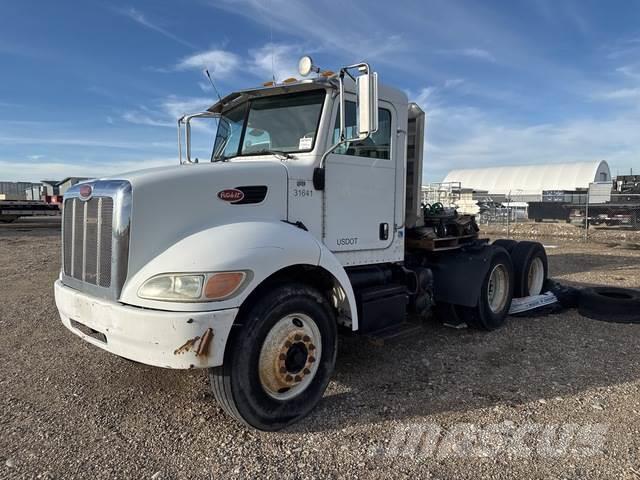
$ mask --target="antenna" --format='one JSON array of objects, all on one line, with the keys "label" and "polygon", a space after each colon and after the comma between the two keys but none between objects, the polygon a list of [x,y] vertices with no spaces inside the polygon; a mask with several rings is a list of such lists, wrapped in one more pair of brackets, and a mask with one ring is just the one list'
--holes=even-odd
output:
[{"label": "antenna", "polygon": [[220,95],[216,87],[208,70],[208,68],[207,67],[204,71],[205,74],[209,80],[220,102],[222,100]]},{"label": "antenna", "polygon": [[[275,71],[275,64],[274,66],[275,60],[275,47],[273,41],[273,20],[271,16],[269,16],[270,37],[271,55],[271,60],[272,80],[274,85],[276,84]],[[271,8],[268,9],[271,11]]]}]

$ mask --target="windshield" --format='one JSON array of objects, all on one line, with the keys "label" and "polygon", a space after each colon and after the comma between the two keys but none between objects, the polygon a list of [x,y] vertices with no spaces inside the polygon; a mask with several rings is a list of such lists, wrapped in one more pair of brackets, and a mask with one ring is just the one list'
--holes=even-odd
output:
[{"label": "windshield", "polygon": [[272,152],[292,153],[307,152],[313,150],[326,90],[311,91],[257,98],[224,112],[219,122],[214,145],[212,160],[221,159],[239,155],[248,155]]}]

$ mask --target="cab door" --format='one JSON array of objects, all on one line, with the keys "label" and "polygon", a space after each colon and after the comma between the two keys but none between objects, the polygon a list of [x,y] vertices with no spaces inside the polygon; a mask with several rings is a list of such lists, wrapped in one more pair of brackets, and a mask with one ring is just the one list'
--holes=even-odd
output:
[{"label": "cab door", "polygon": [[[327,157],[325,164],[325,192],[323,241],[330,250],[336,252],[385,249],[391,245],[394,236],[395,192],[396,184],[395,180],[396,164],[392,132],[396,131],[395,111],[392,105],[381,101],[379,105],[379,130],[364,141],[352,142],[343,145]],[[347,100],[345,104],[345,122],[347,137],[355,136],[356,126],[356,102]],[[339,117],[336,111],[332,139],[332,144],[336,142],[339,136]]]}]

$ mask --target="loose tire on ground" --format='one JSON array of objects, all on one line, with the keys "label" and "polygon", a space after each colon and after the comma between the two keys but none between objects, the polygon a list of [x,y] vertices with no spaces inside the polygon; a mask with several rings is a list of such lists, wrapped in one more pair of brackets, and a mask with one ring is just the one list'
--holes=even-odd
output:
[{"label": "loose tire on ground", "polygon": [[287,284],[275,288],[257,300],[242,316],[227,343],[223,366],[209,369],[210,382],[214,396],[225,412],[248,426],[267,431],[275,431],[299,420],[310,412],[320,400],[326,388],[334,368],[337,349],[337,330],[334,315],[326,299],[315,289],[303,285]]},{"label": "loose tire on ground", "polygon": [[493,250],[489,267],[481,288],[478,305],[474,307],[455,306],[455,309],[459,316],[470,326],[486,330],[495,330],[503,325],[509,310],[513,296],[514,283],[513,278],[513,265],[509,253],[502,247],[493,245],[489,247]]},{"label": "loose tire on ground", "polygon": [[545,282],[548,276],[548,263],[546,253],[543,245],[537,242],[521,241],[510,251],[514,269],[514,297],[519,298],[534,295],[538,295],[542,293]]},{"label": "loose tire on ground", "polygon": [[631,289],[611,287],[594,287],[581,290],[578,302],[578,309],[581,315],[590,318],[598,320],[616,323],[640,323],[640,291]]}]

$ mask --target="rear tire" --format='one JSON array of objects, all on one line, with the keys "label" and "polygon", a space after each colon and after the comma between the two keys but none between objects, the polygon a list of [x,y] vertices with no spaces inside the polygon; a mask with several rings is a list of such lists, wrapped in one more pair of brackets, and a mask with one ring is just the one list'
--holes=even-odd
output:
[{"label": "rear tire", "polygon": [[492,245],[501,247],[504,248],[510,255],[514,248],[518,243],[517,241],[508,239],[498,239],[494,241]]},{"label": "rear tire", "polygon": [[334,315],[326,299],[315,289],[303,285],[287,284],[273,289],[257,300],[250,309],[238,319],[238,323],[227,343],[223,365],[209,370],[210,381],[214,397],[226,413],[248,426],[267,431],[279,430],[299,420],[308,414],[320,400],[327,386],[334,367],[337,350],[337,330]]},{"label": "rear tire", "polygon": [[488,270],[482,284],[478,304],[474,307],[456,306],[456,310],[461,318],[470,326],[477,328],[491,331],[501,327],[504,323],[508,314],[513,296],[513,266],[510,255],[504,248],[497,246],[492,246],[493,252]]},{"label": "rear tire", "polygon": [[544,284],[548,276],[548,263],[546,253],[544,247],[539,242],[521,241],[510,252],[514,268],[514,297],[518,298],[541,294],[543,290]]}]

